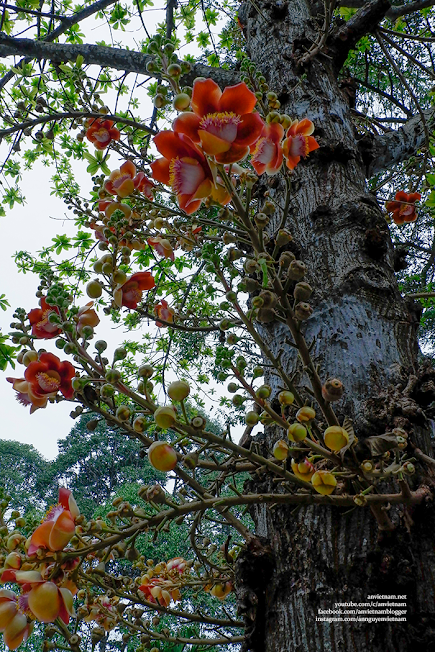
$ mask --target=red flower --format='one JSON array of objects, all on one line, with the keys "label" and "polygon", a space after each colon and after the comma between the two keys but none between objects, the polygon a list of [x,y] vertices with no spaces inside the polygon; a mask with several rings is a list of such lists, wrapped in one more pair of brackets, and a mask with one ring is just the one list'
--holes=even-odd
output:
[{"label": "red flower", "polygon": [[75,375],[75,370],[73,366],[70,362],[66,361],[61,362],[59,358],[51,353],[44,352],[40,355],[39,360],[30,363],[26,369],[24,375],[28,385],[28,394],[32,403],[38,407],[43,407],[37,404],[42,399],[53,396],[59,391],[68,399],[72,398],[74,391],[71,383],[72,379]]},{"label": "red flower", "polygon": [[32,335],[39,339],[50,339],[56,336],[62,332],[58,325],[50,323],[48,318],[51,313],[59,314],[59,311],[57,307],[48,305],[44,296],[40,300],[40,308],[33,309],[28,313],[27,317],[29,320],[32,327]]},{"label": "red flower", "polygon": [[112,120],[98,118],[100,119],[89,119],[86,124],[88,128],[86,132],[86,136],[89,141],[93,143],[96,148],[103,151],[109,145],[112,140],[118,141],[120,138],[120,132],[114,125]]},{"label": "red flower", "polygon": [[249,90],[244,82],[228,87],[222,92],[217,84],[211,79],[194,81],[191,105],[193,112],[182,113],[175,121],[173,127],[175,132],[186,134],[194,143],[200,143],[204,151],[210,156],[214,156],[218,163],[231,163],[239,161],[246,157],[250,146],[254,144],[259,137],[263,128],[263,122],[258,113],[252,113],[257,101],[255,94]]},{"label": "red flower", "polygon": [[301,157],[306,157],[312,151],[319,148],[319,144],[311,135],[314,131],[314,124],[306,118],[300,121],[295,120],[287,131],[287,137],[283,144],[283,152],[284,156],[287,160],[286,164],[289,169],[293,170],[299,162]]},{"label": "red flower", "polygon": [[183,134],[170,131],[162,131],[153,139],[158,151],[164,156],[151,164],[154,179],[170,186],[177,195],[178,204],[187,214],[191,214],[199,208],[203,200],[210,195],[220,204],[227,204],[230,198],[224,187],[214,183],[210,167],[202,151],[194,144],[192,140]]},{"label": "red flower", "polygon": [[[175,313],[174,309],[169,307],[166,300],[163,299],[155,306],[153,311],[156,317],[165,321],[165,322],[172,323],[174,322],[174,317]],[[167,327],[167,324],[164,324],[159,321],[156,321],[156,325],[159,327]]]},{"label": "red flower", "polygon": [[415,221],[417,218],[415,202],[421,199],[421,193],[412,193],[408,194],[403,191],[398,191],[395,196],[395,200],[386,203],[386,207],[387,211],[393,214],[392,219],[398,225]]},{"label": "red flower", "polygon": [[129,277],[124,284],[116,288],[114,292],[114,300],[117,306],[120,307],[124,306],[130,309],[136,309],[139,303],[142,299],[142,293],[143,291],[152,289],[155,285],[154,279],[150,272],[138,272]]},{"label": "red flower", "polygon": [[145,195],[148,199],[152,200],[153,198],[152,190],[155,186],[145,175],[143,172],[139,172],[135,177],[133,181],[134,183],[134,187]]},{"label": "red flower", "polygon": [[134,178],[136,174],[136,167],[132,162],[128,160],[121,165],[119,170],[113,170],[104,185],[105,189],[109,194],[118,196],[124,198],[131,194],[135,190],[134,182]]},{"label": "red flower", "polygon": [[53,552],[63,550],[74,534],[75,530],[75,520],[80,514],[78,507],[71,491],[65,488],[59,488],[59,503],[55,506],[51,508],[44,520],[36,529],[31,536],[30,543],[27,551],[29,556],[35,554],[39,548],[44,548]]},{"label": "red flower", "polygon": [[272,123],[264,126],[262,133],[256,144],[252,145],[250,149],[252,157],[251,162],[258,175],[265,173],[270,176],[278,173],[282,165],[283,159],[283,151],[281,145],[281,141],[284,135],[284,130],[281,124],[277,123]]},{"label": "red flower", "polygon": [[174,259],[174,251],[168,239],[157,236],[156,237],[147,239],[148,244],[154,249],[156,250],[158,254],[173,261]]}]

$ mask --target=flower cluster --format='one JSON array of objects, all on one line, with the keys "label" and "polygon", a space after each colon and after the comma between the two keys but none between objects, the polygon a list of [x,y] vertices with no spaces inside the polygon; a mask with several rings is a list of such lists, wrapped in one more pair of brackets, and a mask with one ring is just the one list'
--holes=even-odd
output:
[{"label": "flower cluster", "polygon": [[389,213],[392,213],[392,219],[396,225],[402,225],[406,223],[414,222],[417,218],[415,202],[421,199],[421,193],[407,193],[403,191],[398,191],[395,196],[395,199],[386,203],[386,208]]},{"label": "flower cluster", "polygon": [[[46,558],[67,546],[75,532],[75,522],[80,513],[70,490],[61,487],[59,491],[59,503],[50,509],[47,515],[26,542],[26,557],[14,550],[6,557],[4,568],[0,570],[0,583],[17,583],[21,590],[19,595],[8,589],[0,589],[0,630],[3,634],[6,645],[13,651],[30,635],[35,620],[45,623],[51,623],[59,618],[67,625],[70,617],[75,615],[72,598],[78,589],[68,576],[68,572],[76,567],[78,560],[62,564],[58,567],[46,560],[40,562],[37,554],[40,550],[45,552]],[[20,542],[20,538],[16,537],[8,544],[8,548],[15,548]]]}]

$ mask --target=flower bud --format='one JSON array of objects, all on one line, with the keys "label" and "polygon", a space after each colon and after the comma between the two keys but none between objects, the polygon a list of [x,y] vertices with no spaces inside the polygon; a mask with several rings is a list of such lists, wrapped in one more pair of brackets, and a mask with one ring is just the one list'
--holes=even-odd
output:
[{"label": "flower bud", "polygon": [[158,408],[154,413],[154,419],[157,425],[161,428],[165,429],[169,428],[175,424],[176,418],[176,414],[173,408],[169,406],[163,406]]},{"label": "flower bud", "polygon": [[278,247],[283,247],[293,240],[291,233],[288,230],[284,229],[280,229],[282,230],[279,230],[277,235],[275,239],[275,242]]},{"label": "flower bud", "polygon": [[101,388],[100,393],[102,398],[110,398],[114,396],[115,392],[115,388],[110,384],[104,384]]},{"label": "flower bud", "polygon": [[295,280],[301,280],[305,275],[307,269],[305,264],[299,260],[294,260],[290,263],[287,274],[289,278]]},{"label": "flower bud", "polygon": [[189,107],[190,103],[190,96],[186,93],[180,93],[175,96],[173,103],[174,108],[179,111],[183,111],[187,109]]},{"label": "flower bud", "polygon": [[353,501],[357,506],[364,507],[367,503],[367,499],[365,495],[363,494],[358,494],[353,497]]},{"label": "flower bud", "polygon": [[273,453],[274,457],[278,460],[285,460],[288,456],[289,448],[287,443],[286,441],[281,439],[277,441],[274,445],[273,449]]},{"label": "flower bud", "polygon": [[174,449],[170,445],[163,441],[156,441],[148,448],[148,458],[151,465],[156,469],[160,471],[167,472],[173,470],[177,463],[177,455]]},{"label": "flower bud", "polygon": [[313,309],[308,303],[304,302],[300,302],[295,306],[294,313],[297,320],[303,321],[309,319],[313,312]]},{"label": "flower bud", "polygon": [[228,384],[227,389],[230,393],[234,393],[239,389],[239,385],[233,382],[232,382]]},{"label": "flower bud", "polygon": [[296,462],[293,458],[291,461],[291,467],[294,474],[298,478],[307,482],[311,482],[310,481],[315,472],[313,464],[306,458],[301,462]]},{"label": "flower bud", "polygon": [[290,265],[294,260],[295,262],[295,255],[291,252],[287,251],[282,253],[279,259],[279,263],[280,267],[284,270],[287,270]]},{"label": "flower bud", "polygon": [[307,429],[300,423],[294,423],[289,426],[288,433],[288,439],[293,442],[299,442],[304,440],[307,436]]},{"label": "flower bud", "polygon": [[244,279],[244,283],[246,287],[246,291],[250,293],[257,291],[260,287],[260,286],[259,282],[255,279],[254,279],[246,277]]},{"label": "flower bud", "polygon": [[273,423],[274,423],[274,419],[265,411],[263,411],[260,415],[260,421],[262,424],[263,425],[269,425]]},{"label": "flower bud", "polygon": [[315,410],[311,407],[307,406],[303,406],[305,407],[300,408],[297,413],[296,415],[296,419],[301,423],[309,422],[313,420],[314,419],[316,415]]},{"label": "flower bud", "polygon": [[145,431],[147,423],[144,417],[142,416],[137,416],[133,422],[133,428],[136,432],[141,433]]},{"label": "flower bud", "polygon": [[139,377],[151,378],[154,372],[154,368],[150,365],[146,364],[139,367],[138,372]]},{"label": "flower bud", "polygon": [[38,354],[36,351],[30,350],[32,351],[27,351],[23,356],[22,360],[22,364],[26,366],[26,367],[32,362],[36,361],[38,358]]},{"label": "flower bud", "polygon": [[264,374],[264,369],[261,367],[257,366],[253,368],[253,377],[254,379],[260,377],[262,377]]},{"label": "flower bud", "polygon": [[344,387],[340,380],[333,378],[329,378],[324,384],[322,388],[322,394],[323,398],[327,401],[332,402],[340,400],[344,392]]},{"label": "flower bud", "polygon": [[303,301],[307,301],[310,297],[313,291],[312,287],[308,283],[304,282],[300,282],[295,285],[293,293],[296,302]]},{"label": "flower bud", "polygon": [[105,377],[109,384],[110,383],[115,383],[119,381],[121,377],[121,373],[116,369],[107,369]]},{"label": "flower bud", "polygon": [[256,391],[256,396],[261,399],[266,399],[270,397],[272,390],[270,386],[268,385],[261,385]]},{"label": "flower bud", "polygon": [[188,383],[184,381],[175,381],[169,385],[167,392],[172,401],[180,402],[187,398],[190,392],[190,387]]},{"label": "flower bud", "polygon": [[332,493],[337,485],[337,481],[334,475],[328,471],[324,470],[320,470],[315,472],[311,479],[311,482],[315,490],[319,493],[323,495],[328,495]]},{"label": "flower bud", "polygon": [[286,405],[284,406],[292,405],[294,401],[295,398],[293,393],[289,391],[285,390],[281,391],[278,395],[278,400],[281,405]]},{"label": "flower bud", "polygon": [[330,450],[334,451],[338,451],[345,447],[349,442],[349,436],[346,430],[339,426],[334,425],[327,428],[324,433],[324,440],[325,444]]},{"label": "flower bud", "polygon": [[260,418],[257,412],[253,411],[250,411],[245,414],[245,421],[246,425],[250,426],[254,426],[258,423]]},{"label": "flower bud", "polygon": [[258,213],[254,216],[254,220],[256,225],[259,229],[263,229],[268,225],[270,218],[264,213]]},{"label": "flower bud", "polygon": [[116,412],[116,416],[119,420],[124,421],[128,420],[130,418],[131,412],[127,405],[122,405],[117,408]]},{"label": "flower bud", "polygon": [[277,303],[278,299],[276,295],[270,291],[268,290],[265,290],[261,291],[259,296],[263,301],[263,307],[266,308],[274,308]]},{"label": "flower bud", "polygon": [[99,298],[102,294],[102,287],[98,281],[94,280],[88,283],[86,287],[86,292],[89,297],[93,299]]}]

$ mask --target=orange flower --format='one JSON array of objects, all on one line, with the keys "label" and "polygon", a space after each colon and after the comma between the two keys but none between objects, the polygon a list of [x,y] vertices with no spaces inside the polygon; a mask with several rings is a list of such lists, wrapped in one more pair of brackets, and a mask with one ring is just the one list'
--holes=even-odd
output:
[{"label": "orange flower", "polygon": [[139,589],[144,595],[146,600],[153,603],[158,603],[162,606],[167,607],[173,601],[179,601],[181,598],[180,592],[171,581],[165,580],[158,578],[153,578],[149,579],[146,575],[142,579],[142,583],[139,587]]},{"label": "orange flower", "polygon": [[191,214],[199,208],[203,200],[210,196],[222,205],[227,204],[230,198],[224,187],[214,182],[211,169],[202,151],[194,144],[192,140],[183,134],[170,131],[162,131],[153,139],[157,149],[164,156],[151,164],[154,179],[172,187],[177,196],[178,204],[187,214]]},{"label": "orange flower", "polygon": [[55,506],[51,508],[44,520],[36,529],[31,536],[27,552],[31,555],[35,554],[39,548],[44,548],[53,552],[62,550],[67,545],[74,534],[75,528],[75,520],[79,515],[79,510],[71,491],[64,488],[59,488],[59,503]]},{"label": "orange flower", "polygon": [[301,157],[306,157],[310,152],[319,148],[319,144],[311,135],[314,131],[314,124],[306,118],[301,121],[294,120],[287,132],[287,137],[283,144],[283,153],[286,160],[286,164],[289,169],[293,170],[299,162]]},{"label": "orange flower", "polygon": [[48,318],[51,313],[59,314],[59,311],[57,307],[48,305],[46,301],[46,297],[42,297],[39,302],[40,308],[33,309],[28,313],[27,317],[29,320],[32,327],[32,335],[39,339],[51,339],[61,333],[61,329],[55,324],[50,323]]},{"label": "orange flower", "polygon": [[77,323],[77,332],[82,336],[83,327],[86,326],[96,327],[99,324],[100,320],[96,312],[92,307],[95,303],[91,301],[81,308],[80,308],[78,313],[76,317]]},{"label": "orange flower", "polygon": [[136,174],[136,167],[132,162],[128,160],[121,165],[119,170],[113,170],[104,185],[106,191],[112,195],[116,195],[122,198],[129,196],[135,190],[134,182],[134,178]]},{"label": "orange flower", "polygon": [[178,116],[173,125],[175,132],[185,134],[195,143],[200,143],[204,151],[210,156],[214,156],[218,163],[232,163],[244,159],[248,153],[250,146],[254,144],[259,137],[263,128],[263,122],[258,113],[252,113],[257,101],[255,94],[249,90],[244,82],[225,88],[223,93],[217,84],[211,79],[199,80],[194,81],[191,105],[193,112],[185,112]]},{"label": "orange flower", "polygon": [[157,237],[147,239],[148,244],[154,249],[156,250],[158,254],[173,261],[174,259],[174,252],[169,240],[160,236],[155,236]]},{"label": "orange flower", "polygon": [[421,199],[421,193],[412,193],[408,194],[403,191],[398,191],[395,196],[395,200],[386,203],[386,208],[388,212],[393,214],[392,219],[398,225],[415,221],[417,218],[415,202]]},{"label": "orange flower", "polygon": [[153,198],[152,190],[155,186],[145,175],[143,172],[139,172],[135,177],[133,181],[134,181],[134,187],[145,195],[148,199],[152,200]]},{"label": "orange flower", "polygon": [[281,145],[281,141],[284,135],[284,130],[281,124],[277,123],[272,123],[264,126],[262,133],[258,141],[250,148],[252,157],[251,162],[258,175],[265,173],[270,176],[278,173],[282,165],[283,159],[283,151]]},{"label": "orange flower", "polygon": [[[22,642],[25,642],[33,629],[33,623],[29,623],[24,612],[27,605],[21,603],[25,602],[12,591],[5,589],[0,589],[0,630],[3,634],[5,643],[10,650],[14,650],[20,646]],[[20,608],[22,605],[23,609]]]},{"label": "orange flower", "polygon": [[28,385],[28,393],[31,401],[36,404],[35,400],[55,395],[59,391],[68,399],[72,398],[74,393],[71,383],[72,379],[75,375],[75,369],[71,363],[67,361],[61,362],[59,358],[51,353],[44,352],[39,356],[39,360],[30,363],[26,369],[24,375]]},{"label": "orange flower", "polygon": [[[155,306],[153,311],[156,316],[166,322],[170,323],[174,323],[174,317],[175,313],[174,309],[169,307],[166,300],[163,299]],[[167,327],[168,324],[159,322],[161,321],[156,321],[156,325],[159,327]]]},{"label": "orange flower", "polygon": [[103,150],[108,147],[108,146],[112,140],[118,141],[120,138],[120,132],[114,125],[113,121],[106,119],[91,119],[86,122],[87,129],[86,134],[87,139],[94,144],[95,147],[99,150]]},{"label": "orange flower", "polygon": [[152,289],[155,285],[154,279],[150,272],[137,272],[130,277],[123,285],[117,287],[114,292],[114,300],[117,306],[120,307],[124,306],[130,309],[136,309],[139,303],[142,299],[142,293],[143,291]]}]

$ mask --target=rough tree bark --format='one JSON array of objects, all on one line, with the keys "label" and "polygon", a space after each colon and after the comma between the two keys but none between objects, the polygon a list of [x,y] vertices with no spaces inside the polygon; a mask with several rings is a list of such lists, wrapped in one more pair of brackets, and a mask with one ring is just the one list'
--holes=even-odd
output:
[{"label": "rough tree bark", "polygon": [[[291,248],[308,265],[308,279],[315,289],[312,304],[315,309],[304,330],[323,379],[334,376],[342,380],[347,390],[337,412],[352,419],[359,438],[382,433],[394,427],[405,427],[415,445],[432,455],[429,414],[423,410],[435,397],[431,373],[420,366],[417,340],[418,308],[401,298],[394,275],[394,250],[382,210],[366,185],[367,172],[382,165],[374,159],[375,146],[368,152],[353,126],[350,109],[337,80],[337,71],[358,36],[374,28],[391,6],[383,0],[369,3],[353,19],[352,29],[339,28],[329,42],[329,49],[301,66],[300,59],[316,39],[319,6],[306,0],[244,2],[239,12],[249,54],[280,99],[282,111],[297,119],[308,117],[315,123],[320,149],[298,166],[292,180],[291,210],[287,225],[294,238]],[[405,509],[390,509],[393,531],[381,531],[369,510],[358,508],[349,513],[317,508],[286,509],[259,506],[253,513],[259,539],[241,558],[238,569],[240,611],[246,615],[248,636],[244,651],[267,652],[351,652],[406,652],[415,644],[426,650],[435,650],[435,556],[433,542],[434,513],[428,501],[411,514]],[[317,608],[333,608],[335,602],[365,602],[368,594],[407,594],[408,614],[407,623],[316,622]],[[276,354],[289,334],[284,326],[275,322],[261,331]],[[278,204],[283,204],[284,186],[274,177],[266,189]],[[287,345],[282,358],[289,373],[296,369],[295,349]],[[397,152],[387,153],[388,142],[379,143],[385,167],[401,159]],[[249,490],[263,491],[270,487],[266,477],[251,483]],[[265,435],[268,445],[278,437],[271,431]],[[278,228],[281,217],[278,210],[271,230]],[[413,486],[428,480],[420,476]]]}]

